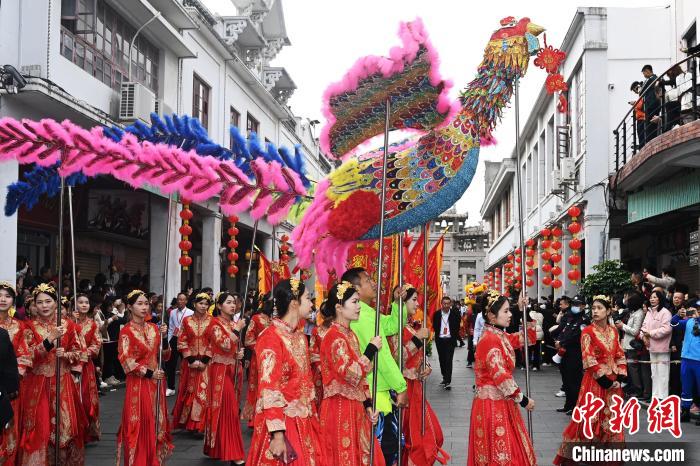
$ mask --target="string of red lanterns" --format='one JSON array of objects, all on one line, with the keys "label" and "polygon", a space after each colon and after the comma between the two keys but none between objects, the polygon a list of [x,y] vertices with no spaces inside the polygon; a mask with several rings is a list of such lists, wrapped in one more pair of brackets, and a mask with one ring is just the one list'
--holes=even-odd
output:
[{"label": "string of red lanterns", "polygon": [[515,251],[515,263],[514,267],[515,273],[515,279],[514,288],[519,291],[521,290],[522,286],[522,277],[523,279],[522,270],[522,264],[521,249],[517,248]]},{"label": "string of red lanterns", "polygon": [[179,214],[179,215],[182,220],[182,224],[179,229],[179,233],[181,234],[181,240],[178,245],[181,252],[181,257],[179,258],[179,262],[183,270],[187,271],[192,263],[192,257],[188,255],[192,247],[192,243],[189,239],[193,231],[189,221],[193,218],[193,213],[190,209],[190,201],[182,198],[183,207]]},{"label": "string of red lanterns", "polygon": [[581,225],[578,221],[578,218],[581,214],[581,209],[577,206],[573,206],[568,209],[568,215],[572,218],[572,222],[567,227],[568,231],[572,234],[572,238],[569,242],[569,246],[572,251],[572,255],[567,259],[572,268],[568,273],[567,276],[572,284],[576,284],[581,279],[581,274],[579,267],[581,260],[579,251],[582,247],[582,243],[578,236],[581,230]]},{"label": "string of red lanterns", "polygon": [[553,251],[551,255],[551,260],[554,265],[551,270],[553,277],[552,286],[555,290],[561,288],[562,282],[559,277],[562,273],[562,269],[559,265],[562,259],[560,252],[562,248],[561,238],[563,233],[561,227],[556,226],[551,229],[553,239],[550,246]]},{"label": "string of red lanterns", "polygon": [[536,242],[533,238],[526,240],[526,259],[525,263],[526,267],[526,273],[525,271],[527,277],[526,282],[526,286],[530,287],[534,286],[534,281],[532,277],[535,275],[534,264],[534,257],[536,254]]},{"label": "string of red lanterns", "polygon": [[235,226],[239,219],[237,215],[228,216],[228,220],[230,223],[230,227],[228,228],[229,240],[227,243],[229,250],[227,257],[229,261],[229,265],[227,271],[231,278],[235,277],[239,270],[236,264],[239,256],[236,250],[238,243],[236,238],[239,233],[239,229]]},{"label": "string of red lanterns", "polygon": [[548,251],[551,246],[551,241],[549,238],[551,235],[551,231],[548,227],[541,230],[541,235],[544,239],[540,242],[541,250],[542,250],[541,255],[542,262],[541,269],[543,273],[542,278],[542,284],[548,287],[552,286],[552,278],[550,274],[552,270],[552,267],[550,263],[551,257],[551,253]]}]

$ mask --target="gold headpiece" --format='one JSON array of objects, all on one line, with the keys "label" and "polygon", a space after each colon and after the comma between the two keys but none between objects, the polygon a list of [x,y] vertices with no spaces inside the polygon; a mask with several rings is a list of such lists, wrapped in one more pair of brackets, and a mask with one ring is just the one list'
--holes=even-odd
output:
[{"label": "gold headpiece", "polygon": [[46,283],[40,283],[40,284],[36,286],[32,292],[32,296],[35,297],[40,293],[46,293],[51,295],[56,296],[56,292],[55,288],[51,285]]},{"label": "gold headpiece", "polygon": [[227,293],[227,291],[224,291],[222,290],[215,295],[214,300],[216,302],[218,302],[219,298],[225,293]]},{"label": "gold headpiece", "polygon": [[415,287],[411,284],[409,283],[405,283],[402,288],[402,292],[406,292],[411,289],[415,289]]},{"label": "gold headpiece", "polygon": [[205,299],[210,302],[212,301],[212,299],[210,295],[208,293],[204,292],[199,292],[195,297],[195,301],[199,301],[203,299]]},{"label": "gold headpiece", "polygon": [[343,281],[337,285],[337,293],[336,295],[338,299],[338,301],[342,302],[344,296],[348,289],[352,289],[355,290],[354,285],[351,283],[347,281]]},{"label": "gold headpiece", "polygon": [[487,295],[488,303],[488,307],[490,307],[500,298],[500,294],[495,290],[489,290]]},{"label": "gold headpiece", "polygon": [[296,278],[290,278],[289,281],[290,281],[290,285],[293,296],[297,299],[299,298],[299,294],[300,280]]},{"label": "gold headpiece", "polygon": [[127,300],[129,300],[133,297],[137,295],[142,295],[146,296],[146,294],[144,291],[137,289],[132,290],[127,296]]},{"label": "gold headpiece", "polygon": [[15,289],[13,284],[7,281],[0,281],[0,289],[6,289],[11,290],[16,296],[16,289]]},{"label": "gold headpiece", "polygon": [[611,299],[608,296],[604,295],[600,294],[602,295],[595,295],[592,300],[600,300],[604,301],[609,304],[611,303]]}]

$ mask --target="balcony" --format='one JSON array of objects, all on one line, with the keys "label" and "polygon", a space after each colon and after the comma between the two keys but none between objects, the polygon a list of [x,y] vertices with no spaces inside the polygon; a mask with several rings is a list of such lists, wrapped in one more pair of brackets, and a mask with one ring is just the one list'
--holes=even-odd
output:
[{"label": "balcony", "polygon": [[[700,53],[690,56],[674,65],[659,76],[643,90],[641,95],[613,132],[614,142],[614,173],[610,180],[611,185],[617,192],[634,192],[645,186],[657,184],[700,167],[700,116],[698,70],[700,59]],[[655,95],[655,99],[648,98],[651,93]],[[650,106],[650,100],[657,103]]]}]

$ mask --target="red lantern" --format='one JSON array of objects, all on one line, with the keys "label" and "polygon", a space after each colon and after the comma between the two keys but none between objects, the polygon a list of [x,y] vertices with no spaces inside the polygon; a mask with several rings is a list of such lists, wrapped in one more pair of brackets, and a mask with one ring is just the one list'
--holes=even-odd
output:
[{"label": "red lantern", "polygon": [[533,249],[527,249],[526,254],[526,256],[531,257],[533,257],[535,254],[535,250]]},{"label": "red lantern", "polygon": [[547,252],[549,251],[544,251],[541,255],[541,256],[544,261],[548,261],[551,260],[551,253]]},{"label": "red lantern", "polygon": [[542,271],[548,274],[552,271],[552,267],[551,264],[547,263],[546,263],[542,265]]},{"label": "red lantern", "polygon": [[180,211],[179,215],[182,220],[187,220],[187,221],[191,220],[193,216],[193,212],[189,209],[189,201],[187,201],[183,200],[183,210]]},{"label": "red lantern", "polygon": [[521,254],[521,250],[520,248],[516,248],[515,253],[516,255],[520,255]]},{"label": "red lantern", "polygon": [[192,247],[192,243],[188,240],[184,240],[179,242],[179,248],[183,251],[190,251]]},{"label": "red lantern", "polygon": [[533,259],[529,259],[526,261],[526,265],[529,267],[534,267],[534,261]]},{"label": "red lantern", "polygon": [[179,258],[179,262],[182,266],[184,270],[188,270],[188,268],[192,263],[192,258],[189,256],[184,255]]},{"label": "red lantern", "polygon": [[525,244],[526,244],[527,247],[532,247],[536,244],[535,243],[534,239],[531,238],[527,240]]},{"label": "red lantern", "polygon": [[179,233],[183,236],[189,236],[192,234],[192,230],[191,226],[187,225],[182,225],[179,229]]},{"label": "red lantern", "polygon": [[560,241],[556,240],[551,243],[551,248],[555,250],[556,251],[560,250],[562,248],[562,244]]},{"label": "red lantern", "polygon": [[570,270],[567,275],[569,279],[573,284],[581,278],[581,273],[579,270],[575,269],[574,270]]},{"label": "red lantern", "polygon": [[521,271],[521,267],[520,266],[516,266],[515,268],[515,272],[518,273],[522,272]]},{"label": "red lantern", "polygon": [[556,279],[552,281],[551,286],[556,289],[560,288],[562,285],[562,284],[561,280],[557,279]]},{"label": "red lantern", "polygon": [[231,236],[237,236],[239,233],[239,229],[235,227],[230,227],[228,230],[228,234]]},{"label": "red lantern", "polygon": [[543,249],[549,249],[551,245],[551,241],[549,240],[543,240],[540,244]]},{"label": "red lantern", "polygon": [[526,286],[529,287],[535,286],[534,285],[534,281],[532,279],[528,279],[526,282]]},{"label": "red lantern", "polygon": [[227,242],[227,245],[230,249],[234,249],[238,247],[238,241],[234,239],[232,239]]},{"label": "red lantern", "polygon": [[238,268],[236,265],[229,265],[227,269],[229,276],[233,277],[237,274],[239,269]]},{"label": "red lantern", "polygon": [[535,272],[534,270],[530,269],[529,268],[526,272],[526,274],[529,278],[530,277],[534,276]]},{"label": "red lantern", "polygon": [[554,254],[552,254],[551,257],[552,262],[557,263],[558,263],[562,260],[562,256],[560,254],[556,253]]},{"label": "red lantern", "polygon": [[581,227],[580,223],[576,222],[573,222],[568,225],[568,230],[570,233],[575,234],[579,233],[581,231]]},{"label": "red lantern", "polygon": [[287,234],[283,234],[280,238],[281,241],[284,242],[288,242],[290,238],[289,237]]},{"label": "red lantern", "polygon": [[546,276],[542,279],[542,283],[546,286],[551,286],[552,284],[552,278],[548,276]]},{"label": "red lantern", "polygon": [[576,238],[573,239],[569,241],[569,246],[572,250],[576,251],[581,249],[582,245],[582,243],[580,239]]},{"label": "red lantern", "polygon": [[573,255],[568,258],[568,261],[571,266],[580,265],[581,261],[581,257],[577,255]]},{"label": "red lantern", "polygon": [[551,235],[551,230],[547,228],[541,230],[541,234],[543,237],[547,237]]},{"label": "red lantern", "polygon": [[581,209],[577,206],[571,206],[568,210],[568,215],[574,218],[579,217],[581,213]]},{"label": "red lantern", "polygon": [[513,261],[514,257],[514,255],[513,254],[509,254],[507,257],[507,258],[509,261]]},{"label": "red lantern", "polygon": [[561,275],[562,271],[561,267],[555,266],[551,269],[551,273],[555,276],[557,276]]},{"label": "red lantern", "polygon": [[558,227],[555,227],[551,230],[552,236],[557,237],[561,237],[563,233],[562,229],[561,228],[557,226]]},{"label": "red lantern", "polygon": [[522,286],[520,282],[519,281],[515,283],[514,286],[516,290],[520,290]]}]

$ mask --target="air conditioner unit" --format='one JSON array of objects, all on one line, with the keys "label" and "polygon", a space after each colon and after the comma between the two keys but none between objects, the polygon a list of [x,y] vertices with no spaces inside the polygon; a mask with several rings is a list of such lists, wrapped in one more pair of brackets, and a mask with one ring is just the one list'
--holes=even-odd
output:
[{"label": "air conditioner unit", "polygon": [[136,82],[124,82],[121,87],[121,94],[119,112],[119,119],[122,121],[130,121],[141,120],[145,122],[149,122],[151,113],[156,107],[156,98],[153,92],[141,84]]},{"label": "air conditioner unit", "polygon": [[561,177],[563,183],[572,183],[576,181],[575,163],[574,159],[570,157],[560,159]]},{"label": "air conditioner unit", "polygon": [[552,172],[551,193],[556,194],[563,194],[561,171],[555,168]]}]

